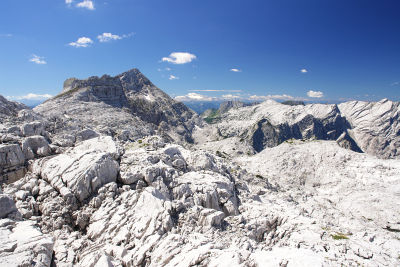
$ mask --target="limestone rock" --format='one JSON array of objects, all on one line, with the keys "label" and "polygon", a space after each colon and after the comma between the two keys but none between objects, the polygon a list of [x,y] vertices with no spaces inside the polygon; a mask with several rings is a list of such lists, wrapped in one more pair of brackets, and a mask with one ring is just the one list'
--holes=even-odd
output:
[{"label": "limestone rock", "polygon": [[0,192],[0,219],[4,218],[9,214],[16,211],[17,210],[14,202],[12,198],[11,199],[8,195],[2,194]]},{"label": "limestone rock", "polygon": [[54,241],[50,235],[46,235],[40,232],[40,230],[36,227],[34,222],[30,221],[24,221],[18,222],[9,220],[8,222],[4,219],[0,221],[0,266],[50,266],[51,264]]},{"label": "limestone rock", "polygon": [[[35,173],[40,174],[43,178],[60,192],[66,196],[70,190],[79,201],[83,201],[97,191],[103,185],[111,182],[115,182],[119,171],[119,164],[113,159],[115,150],[107,151],[103,151],[109,149],[106,142],[102,142],[102,139],[96,140],[92,139],[83,142],[78,146],[65,153],[52,158],[45,158],[36,162],[33,168]],[[66,187],[69,190],[61,190]],[[106,138],[103,140],[110,140]]]},{"label": "limestone rock", "polygon": [[200,122],[196,114],[181,103],[175,101],[149,81],[139,70],[133,69],[113,77],[106,75],[99,77],[91,77],[85,80],[69,79],[64,83],[64,90],[57,96],[33,109],[45,117],[55,117],[62,118],[65,130],[72,120],[74,125],[82,127],[90,127],[100,133],[120,136],[123,140],[140,138],[144,136],[153,134],[156,128],[173,139],[190,141],[195,122]]},{"label": "limestone rock", "polygon": [[0,170],[4,168],[8,168],[16,166],[23,165],[25,161],[25,158],[20,146],[17,144],[0,144]]},{"label": "limestone rock", "polygon": [[400,152],[399,148],[400,142],[400,104],[386,99],[384,99],[378,102],[372,102],[354,101],[343,103],[338,106],[342,114],[344,115],[351,125],[353,129],[353,134],[358,145],[364,152],[383,158],[395,158],[400,156]]},{"label": "limestone rock", "polygon": [[24,136],[34,136],[41,135],[45,134],[45,131],[43,122],[39,121],[36,121],[32,122],[26,123],[21,126],[21,131]]},{"label": "limestone rock", "polygon": [[47,141],[43,136],[31,136],[26,138],[25,138],[23,142],[22,143],[22,150],[26,159],[32,159],[38,156],[49,156],[52,152],[48,142]]}]

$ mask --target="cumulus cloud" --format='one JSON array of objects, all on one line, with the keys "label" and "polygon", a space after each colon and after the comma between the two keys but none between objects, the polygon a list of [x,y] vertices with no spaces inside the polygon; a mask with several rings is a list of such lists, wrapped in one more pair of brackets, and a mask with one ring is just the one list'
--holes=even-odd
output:
[{"label": "cumulus cloud", "polygon": [[[93,1],[88,0],[84,0],[84,1],[77,3],[77,5],[76,6],[81,8],[85,8],[90,10],[94,10],[95,9],[94,6]],[[69,0],[65,0],[67,1]]]},{"label": "cumulus cloud", "polygon": [[42,64],[47,64],[47,63],[44,59],[44,57],[36,56],[38,55],[33,54],[31,58],[30,57],[29,61],[34,63],[37,64],[44,65]]},{"label": "cumulus cloud", "polygon": [[42,94],[28,93],[27,95],[17,96],[8,96],[7,98],[10,100],[45,100],[52,97],[52,95],[48,94]]},{"label": "cumulus cloud", "polygon": [[229,70],[232,72],[241,72],[241,70],[236,68],[233,68]]},{"label": "cumulus cloud", "polygon": [[65,2],[67,5],[71,5],[73,1],[74,0],[65,0]]},{"label": "cumulus cloud", "polygon": [[170,75],[168,79],[171,80],[176,80],[180,78],[173,75]]},{"label": "cumulus cloud", "polygon": [[69,43],[70,46],[77,47],[86,47],[90,46],[93,42],[90,38],[86,37],[80,37],[77,41]]},{"label": "cumulus cloud", "polygon": [[193,54],[184,52],[174,52],[170,54],[169,57],[163,57],[162,60],[163,62],[167,62],[175,64],[184,64],[192,62],[197,57]]},{"label": "cumulus cloud", "polygon": [[118,40],[122,39],[122,37],[118,35],[110,33],[104,33],[102,34],[97,36],[97,39],[101,42],[108,42],[114,40]]},{"label": "cumulus cloud", "polygon": [[222,95],[221,98],[224,99],[238,99],[242,97],[239,95],[225,94],[226,95]]},{"label": "cumulus cloud", "polygon": [[97,39],[101,42],[108,42],[114,40],[118,40],[126,38],[133,36],[133,33],[125,34],[122,35],[118,35],[110,33],[104,33],[102,34],[97,36]]},{"label": "cumulus cloud", "polygon": [[211,101],[215,100],[215,98],[208,96],[203,95],[196,93],[188,93],[187,95],[179,96],[175,97],[175,100],[180,101]]},{"label": "cumulus cloud", "polygon": [[302,73],[307,73],[308,71],[308,70],[304,68],[299,71]]},{"label": "cumulus cloud", "polygon": [[324,96],[323,93],[324,92],[318,91],[309,90],[307,93],[307,96],[314,98],[322,98]]}]

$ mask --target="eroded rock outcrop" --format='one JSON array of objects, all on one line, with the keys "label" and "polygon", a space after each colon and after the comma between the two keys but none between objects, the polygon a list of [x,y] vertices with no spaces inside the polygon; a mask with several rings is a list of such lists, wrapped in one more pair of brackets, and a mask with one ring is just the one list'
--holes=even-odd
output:
[{"label": "eroded rock outcrop", "polygon": [[156,133],[163,134],[176,141],[191,141],[191,133],[195,124],[200,122],[196,114],[181,103],[175,101],[149,81],[139,70],[133,69],[113,77],[106,75],[99,77],[91,77],[85,80],[80,80],[73,78],[69,79],[65,82],[63,91],[57,96],[38,106],[34,110],[46,117],[51,118],[59,124],[53,131],[57,132],[64,131],[71,127],[77,128],[90,125],[92,129],[104,134],[116,136],[122,140],[135,140]]},{"label": "eroded rock outcrop", "polygon": [[[379,159],[365,153],[355,153],[350,150],[363,151],[383,157],[396,157],[398,130],[397,104],[384,101],[367,105],[361,104],[289,106],[270,101],[255,106],[238,108],[230,107],[216,127],[195,127],[196,117],[186,107],[173,101],[135,69],[114,77],[92,77],[86,80],[70,79],[65,82],[63,93],[35,109],[39,113],[0,99],[0,104],[15,109],[11,113],[3,114],[0,123],[0,169],[3,181],[6,176],[9,184],[0,186],[0,265],[76,266],[260,266],[399,265],[399,179],[400,161]],[[194,127],[197,144],[190,144],[192,133]]]}]

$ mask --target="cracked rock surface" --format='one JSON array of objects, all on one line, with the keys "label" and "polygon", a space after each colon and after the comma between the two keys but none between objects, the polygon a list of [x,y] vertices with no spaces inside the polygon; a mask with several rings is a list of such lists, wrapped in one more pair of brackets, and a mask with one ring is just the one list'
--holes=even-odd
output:
[{"label": "cracked rock surface", "polygon": [[400,176],[398,103],[383,100],[375,103],[349,102],[338,105],[314,105],[289,106],[270,101],[251,106],[229,105],[216,124],[206,125],[191,111],[168,97],[137,70],[132,70],[117,76],[91,77],[85,80],[68,79],[61,94],[32,110],[22,105],[0,98],[0,266],[343,266],[400,266]]}]

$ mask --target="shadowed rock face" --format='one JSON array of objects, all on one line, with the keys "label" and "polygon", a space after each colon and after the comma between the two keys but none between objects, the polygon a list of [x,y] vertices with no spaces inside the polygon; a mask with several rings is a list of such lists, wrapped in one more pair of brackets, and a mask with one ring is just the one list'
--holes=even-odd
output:
[{"label": "shadowed rock face", "polygon": [[9,101],[7,99],[0,95],[0,118],[4,118],[6,116],[16,116],[20,110],[28,108],[28,107],[23,104],[17,102]]},{"label": "shadowed rock face", "polygon": [[[102,132],[113,132],[118,135],[122,129],[129,132],[133,132],[132,136],[137,138],[141,136],[152,134],[157,131],[168,136],[172,139],[181,139],[191,141],[191,132],[196,121],[198,121],[197,115],[183,104],[175,101],[149,81],[137,68],[113,77],[106,75],[99,77],[94,76],[84,80],[72,78],[65,81],[63,91],[57,96],[36,107],[35,111],[49,117],[58,117],[66,115],[80,122],[78,124],[85,124]],[[90,108],[97,116],[85,116]]]},{"label": "shadowed rock face", "polygon": [[309,104],[305,106],[301,105],[289,106],[273,101],[267,101],[251,107],[234,108],[219,116],[217,123],[208,127],[215,129],[216,135],[210,137],[218,140],[237,137],[257,153],[268,147],[274,147],[290,139],[336,140],[339,145],[357,152],[365,152],[381,158],[398,158],[400,154],[400,125],[399,121],[400,104],[385,99],[376,103],[356,101],[348,102],[337,105]]},{"label": "shadowed rock face", "polygon": [[[311,115],[307,115],[301,120],[293,124],[286,123],[275,125],[271,124],[268,119],[261,119],[248,134],[248,135],[251,140],[253,148],[258,152],[262,151],[265,147],[274,147],[290,139],[307,139],[330,140],[336,140],[349,126],[346,119],[337,114],[334,116],[329,118],[319,119]],[[350,140],[351,136],[347,136]]]}]

